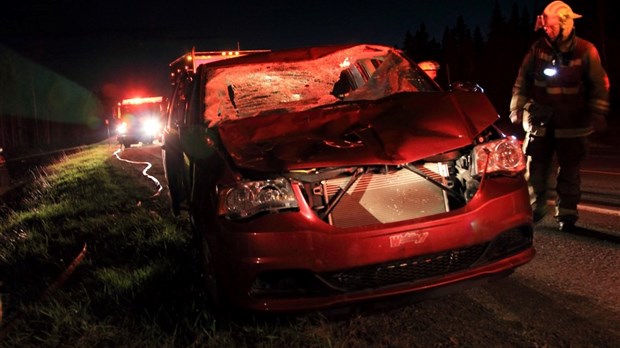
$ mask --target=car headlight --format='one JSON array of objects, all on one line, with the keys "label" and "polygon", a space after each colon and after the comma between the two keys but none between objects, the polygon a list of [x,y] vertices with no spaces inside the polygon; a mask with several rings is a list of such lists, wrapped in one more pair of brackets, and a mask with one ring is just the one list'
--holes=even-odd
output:
[{"label": "car headlight", "polygon": [[122,123],[118,125],[116,129],[118,134],[123,135],[127,132],[127,127],[128,127],[126,122],[122,122]]},{"label": "car headlight", "polygon": [[227,187],[219,190],[219,199],[218,214],[223,215],[230,219],[240,219],[247,218],[262,212],[277,212],[283,210],[294,208],[298,208],[298,204],[289,181],[283,178],[276,178],[278,179],[244,182],[232,187]]},{"label": "car headlight", "polygon": [[142,125],[142,130],[145,135],[152,136],[159,134],[161,128],[161,124],[159,120],[155,118],[147,118],[143,120]]},{"label": "car headlight", "polygon": [[510,175],[521,173],[525,168],[525,157],[518,141],[512,138],[505,138],[481,144],[475,146],[472,153],[473,157],[472,176],[493,173],[498,173]]}]

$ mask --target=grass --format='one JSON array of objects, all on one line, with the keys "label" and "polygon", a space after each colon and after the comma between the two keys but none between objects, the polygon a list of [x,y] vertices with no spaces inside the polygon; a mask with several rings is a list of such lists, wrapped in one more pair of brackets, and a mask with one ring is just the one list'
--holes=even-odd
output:
[{"label": "grass", "polygon": [[[197,314],[187,310],[201,306],[194,257],[187,228],[168,214],[164,199],[150,199],[149,186],[136,184],[136,178],[126,173],[112,157],[108,147],[100,146],[65,158],[42,171],[29,189],[22,206],[10,211],[0,219],[0,264],[3,306],[2,344],[14,346],[175,346],[192,336],[195,329],[182,327],[187,318]],[[84,255],[69,275],[70,266],[78,255]]]},{"label": "grass", "polygon": [[170,215],[166,194],[153,196],[153,185],[128,164],[116,160],[109,146],[101,145],[66,157],[51,166],[41,169],[19,206],[4,209],[0,221],[0,293],[1,305],[0,347],[261,347],[284,346],[324,347],[358,345],[351,327],[338,328],[319,316],[261,319],[248,314],[234,319],[222,319],[211,314],[202,286],[197,251],[193,248],[191,234],[186,222]]}]

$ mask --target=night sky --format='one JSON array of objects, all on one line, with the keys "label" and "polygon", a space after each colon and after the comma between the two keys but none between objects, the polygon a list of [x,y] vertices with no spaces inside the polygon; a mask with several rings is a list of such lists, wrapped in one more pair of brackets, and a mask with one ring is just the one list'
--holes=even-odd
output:
[{"label": "night sky", "polygon": [[[495,0],[436,0],[432,1],[398,0],[289,1],[275,0],[261,2],[236,0],[216,1],[183,1],[153,2],[108,0],[104,1],[45,1],[23,0],[4,7],[0,14],[0,43],[29,59],[91,90],[105,94],[126,96],[168,94],[167,64],[196,46],[197,50],[271,49],[342,43],[362,42],[401,46],[407,30],[414,34],[422,23],[439,42],[446,27],[454,27],[458,16],[462,14],[466,25],[473,31],[477,25],[485,35]],[[504,17],[508,17],[514,3],[522,10],[525,5],[532,14],[547,2],[536,0],[499,0]]]}]

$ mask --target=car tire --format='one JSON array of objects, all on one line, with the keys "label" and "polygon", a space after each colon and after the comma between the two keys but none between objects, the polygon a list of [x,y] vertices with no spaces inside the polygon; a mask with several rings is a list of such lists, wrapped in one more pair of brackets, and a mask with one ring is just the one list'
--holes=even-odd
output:
[{"label": "car tire", "polygon": [[[231,306],[226,296],[221,289],[221,282],[216,270],[216,260],[212,251],[215,247],[209,241],[207,227],[205,221],[208,217],[203,213],[208,205],[207,201],[209,197],[203,181],[197,180],[193,180],[190,207],[190,218],[194,236],[195,244],[199,246],[204,284],[207,295],[208,304],[217,316],[225,314],[230,310]],[[204,177],[199,166],[193,164],[194,172],[194,178],[202,178]]]},{"label": "car tire", "polygon": [[207,239],[203,234],[201,238],[201,248],[200,253],[203,269],[204,285],[207,293],[207,297],[209,304],[213,309],[218,310],[222,309],[223,302],[218,280],[215,271],[215,267],[213,261],[213,255]]}]

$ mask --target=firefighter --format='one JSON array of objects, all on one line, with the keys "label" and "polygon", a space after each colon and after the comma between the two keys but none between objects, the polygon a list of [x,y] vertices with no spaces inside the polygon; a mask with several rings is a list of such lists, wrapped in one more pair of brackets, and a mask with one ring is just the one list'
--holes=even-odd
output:
[{"label": "firefighter", "polygon": [[609,80],[596,48],[593,44],[575,35],[574,19],[582,17],[561,1],[552,1],[537,18],[535,30],[544,29],[544,35],[533,43],[523,60],[514,85],[510,107],[510,119],[512,123],[522,123],[526,132],[524,147],[527,158],[527,173],[534,221],[538,223],[547,213],[547,194],[548,180],[551,173],[553,156],[557,158],[558,168],[556,180],[556,190],[557,196],[554,216],[561,231],[572,231],[578,218],[577,206],[581,198],[580,181],[580,166],[588,151],[587,136],[596,131],[604,131],[607,125],[605,118],[609,110]]}]

